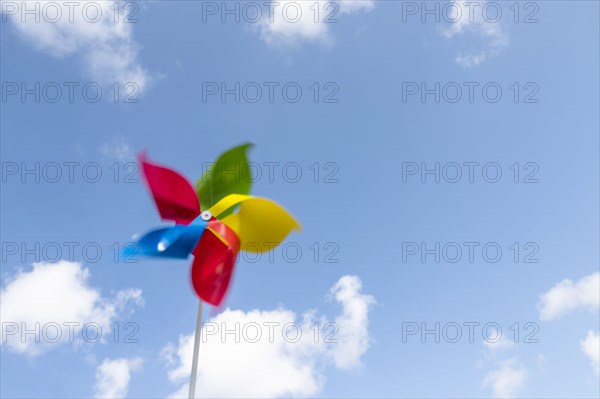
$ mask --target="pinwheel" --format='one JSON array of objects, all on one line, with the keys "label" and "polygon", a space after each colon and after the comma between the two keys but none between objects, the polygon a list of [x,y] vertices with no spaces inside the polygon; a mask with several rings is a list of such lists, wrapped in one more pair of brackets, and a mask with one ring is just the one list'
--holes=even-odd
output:
[{"label": "pinwheel", "polygon": [[[196,184],[196,191],[186,179],[176,171],[149,162],[145,154],[139,156],[140,169],[162,219],[175,222],[172,226],[155,229],[138,238],[136,247],[130,247],[129,255],[137,253],[148,256],[185,259],[192,255],[191,279],[193,287],[200,300],[197,317],[189,391],[189,398],[194,398],[196,379],[202,315],[202,300],[218,307],[222,302],[229,287],[237,255],[240,250],[252,252],[265,252],[275,247],[294,229],[300,230],[300,225],[286,210],[276,203],[267,199],[248,195],[252,179],[246,156],[249,144],[231,149],[220,156],[215,164]],[[234,174],[229,169],[233,165]]]},{"label": "pinwheel", "polygon": [[[200,299],[212,305],[219,306],[224,298],[230,283],[237,255],[240,250],[252,252],[264,252],[276,247],[294,229],[300,229],[298,222],[284,209],[276,203],[267,199],[243,194],[221,194],[222,198],[208,209],[202,210],[201,201],[191,184],[179,173],[168,168],[149,162],[145,154],[141,154],[139,158],[140,168],[162,219],[176,222],[173,226],[159,228],[151,231],[137,239],[135,249],[139,254],[148,256],[185,259],[192,255],[191,279],[194,290]],[[228,191],[220,187],[224,193]],[[241,169],[238,164],[238,174]]]}]

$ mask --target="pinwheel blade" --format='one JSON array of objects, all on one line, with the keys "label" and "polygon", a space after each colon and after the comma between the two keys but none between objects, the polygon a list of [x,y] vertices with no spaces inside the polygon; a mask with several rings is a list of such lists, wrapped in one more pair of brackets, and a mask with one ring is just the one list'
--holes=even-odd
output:
[{"label": "pinwheel blade", "polygon": [[140,154],[139,159],[140,167],[146,182],[153,196],[160,215],[163,219],[172,220],[179,224],[188,224],[196,218],[200,213],[200,204],[198,198],[194,189],[188,181],[177,172],[168,168],[156,165],[147,161],[145,154]]},{"label": "pinwheel blade", "polygon": [[253,178],[247,155],[248,150],[254,145],[250,143],[248,143],[232,148],[221,154],[196,183],[195,187],[198,195],[202,202],[202,210],[206,210],[210,208],[224,197],[231,194],[249,194],[251,187]]},{"label": "pinwheel blade", "polygon": [[249,252],[263,252],[268,251],[285,239],[288,234],[294,229],[300,230],[301,226],[283,207],[272,201],[264,198],[233,194],[226,197],[213,206],[210,210],[213,215],[217,217],[234,206],[240,205],[239,211],[223,218],[222,222],[233,230],[239,238],[242,249]]},{"label": "pinwheel blade", "polygon": [[219,306],[223,300],[229,287],[234,267],[239,246],[239,242],[234,232],[217,220],[212,220],[209,224],[198,245],[193,251],[194,259],[192,264],[191,275],[192,284],[198,296],[204,301],[215,306]]},{"label": "pinwheel blade", "polygon": [[190,255],[205,231],[206,223],[199,220],[189,225],[180,225],[152,230],[136,240],[136,246],[127,246],[126,252],[125,256],[141,255],[157,257],[163,257],[185,259]]}]

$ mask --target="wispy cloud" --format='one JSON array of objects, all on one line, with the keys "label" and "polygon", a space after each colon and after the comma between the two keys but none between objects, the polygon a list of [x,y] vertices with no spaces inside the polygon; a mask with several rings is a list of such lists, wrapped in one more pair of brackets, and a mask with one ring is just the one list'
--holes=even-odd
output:
[{"label": "wispy cloud", "polygon": [[330,292],[335,301],[343,305],[343,313],[335,318],[335,324],[339,329],[339,340],[341,344],[333,346],[330,352],[336,367],[345,370],[359,366],[361,357],[367,350],[369,346],[368,321],[368,308],[376,302],[372,296],[360,294],[362,287],[361,280],[355,276],[348,275],[343,277],[331,288]]},{"label": "wispy cloud", "polygon": [[[540,296],[538,304],[539,316],[541,320],[551,321],[560,318],[568,313],[582,308],[592,312],[597,312],[600,308],[600,272],[596,272],[582,278],[577,283],[569,279],[565,279],[557,284],[548,291]],[[600,375],[600,333],[589,330],[585,339],[580,340],[580,348],[589,359],[596,373]]]},{"label": "wispy cloud", "polygon": [[[473,2],[465,1],[455,1],[456,9],[461,10],[460,16],[456,15],[449,27],[441,31],[442,36],[449,40],[453,39],[469,37],[475,39],[480,43],[476,49],[466,50],[459,51],[455,58],[455,62],[463,67],[470,68],[478,66],[485,61],[501,52],[509,43],[509,36],[503,30],[499,20],[496,22],[486,19],[481,11],[486,2],[481,2],[477,3],[477,11],[473,12],[468,11]],[[468,47],[474,47],[471,43]]]},{"label": "wispy cloud", "polygon": [[527,377],[527,371],[523,365],[518,362],[517,358],[511,358],[498,363],[497,367],[488,373],[483,380],[483,387],[491,387],[493,398],[509,398],[516,397],[523,386]]},{"label": "wispy cloud", "polygon": [[[68,56],[78,56],[81,61],[86,77],[106,86],[117,82],[122,85],[132,82],[140,91],[147,87],[151,81],[150,73],[139,63],[138,56],[140,47],[133,37],[133,23],[125,16],[129,13],[122,9],[124,3],[117,3],[121,10],[117,15],[115,11],[115,2],[86,0],[75,2],[56,2],[45,0],[39,0],[31,3],[2,1],[0,5],[4,19],[9,19],[20,36],[28,43],[37,49],[55,58],[64,58]],[[24,7],[33,12],[24,18]]]},{"label": "wispy cloud", "polygon": [[118,399],[126,397],[132,372],[139,370],[143,360],[136,358],[132,359],[122,358],[117,359],[105,359],[101,365],[99,365],[96,371],[95,397],[100,399],[105,398]]},{"label": "wispy cloud", "polygon": [[127,139],[123,137],[118,136],[104,142],[100,147],[99,151],[103,158],[108,161],[116,161],[123,162],[134,161],[135,159],[134,153]]},{"label": "wispy cloud", "polygon": [[496,353],[510,349],[515,346],[515,342],[508,338],[507,339],[506,335],[500,339],[496,341],[483,341],[484,346],[492,353]]},{"label": "wispy cloud", "polygon": [[296,45],[302,42],[314,42],[329,47],[333,42],[330,31],[330,27],[335,25],[341,16],[361,12],[368,12],[374,8],[375,0],[360,0],[356,1],[350,0],[326,1],[296,1],[287,0],[283,1],[271,1],[267,2],[272,18],[263,18],[256,25],[261,37],[268,45],[280,48],[284,48]]},{"label": "wispy cloud", "polygon": [[579,308],[584,308],[593,311],[600,309],[600,273],[596,272],[581,279],[574,283],[571,279],[566,279],[558,283],[547,292],[542,295],[538,304],[539,316],[541,320],[553,320]]},{"label": "wispy cloud", "polygon": [[585,354],[590,360],[592,366],[596,373],[596,374],[600,375],[600,333],[589,330],[585,339],[580,341],[580,345],[582,350]]}]

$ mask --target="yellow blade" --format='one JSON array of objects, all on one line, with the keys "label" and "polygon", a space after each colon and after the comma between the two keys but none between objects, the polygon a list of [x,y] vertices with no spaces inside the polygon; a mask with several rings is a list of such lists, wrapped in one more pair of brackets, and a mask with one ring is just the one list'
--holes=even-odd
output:
[{"label": "yellow blade", "polygon": [[301,230],[301,226],[285,209],[273,201],[264,198],[233,194],[224,198],[212,207],[209,211],[217,218],[222,213],[233,206],[240,205],[239,212],[224,217],[221,221],[232,229],[238,235],[242,249],[249,252],[265,252],[280,244],[293,229]]},{"label": "yellow blade", "polygon": [[246,200],[253,198],[252,196],[239,194],[231,194],[226,196],[212,206],[209,210],[214,217],[218,218],[224,212],[230,208]]}]

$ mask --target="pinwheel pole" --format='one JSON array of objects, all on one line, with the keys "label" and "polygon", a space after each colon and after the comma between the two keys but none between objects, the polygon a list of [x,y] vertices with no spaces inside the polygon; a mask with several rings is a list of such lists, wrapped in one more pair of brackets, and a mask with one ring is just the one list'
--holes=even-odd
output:
[{"label": "pinwheel pole", "polygon": [[202,322],[203,304],[201,300],[200,300],[198,305],[197,320],[195,332],[192,363],[189,390],[188,399],[195,399],[196,379],[197,373],[198,359],[200,340],[201,336]]}]

